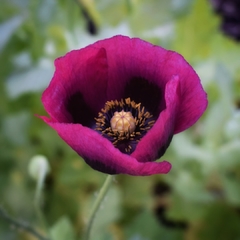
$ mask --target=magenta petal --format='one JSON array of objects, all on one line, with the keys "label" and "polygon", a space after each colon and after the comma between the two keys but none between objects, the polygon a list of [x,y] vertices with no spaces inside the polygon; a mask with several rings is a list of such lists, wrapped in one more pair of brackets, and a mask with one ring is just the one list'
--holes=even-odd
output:
[{"label": "magenta petal", "polygon": [[161,112],[157,120],[154,125],[149,131],[141,140],[138,144],[135,151],[130,155],[138,160],[138,161],[143,162],[153,161],[162,156],[170,143],[171,140],[174,133],[174,127],[176,122],[176,118],[180,104],[180,82],[178,76],[174,76],[166,85],[165,93],[166,109]]},{"label": "magenta petal", "polygon": [[129,37],[121,36],[117,36],[100,41],[94,44],[95,47],[103,47],[107,49],[109,68],[108,99],[119,99],[124,95],[124,91],[127,84],[132,78],[139,77],[146,79],[149,83],[153,83],[161,89],[165,89],[165,84],[174,76],[178,76],[180,83],[180,97],[181,105],[179,105],[178,114],[178,122],[177,120],[174,130],[174,134],[183,131],[191,126],[198,120],[205,110],[207,106],[207,96],[201,85],[200,79],[194,70],[181,55],[175,52],[167,50],[159,46],[156,46],[137,38],[130,39]]},{"label": "magenta petal", "polygon": [[118,174],[120,173],[138,176],[150,175],[164,173],[168,173],[171,168],[171,164],[165,161],[161,162],[156,162],[140,163],[134,158],[128,155],[122,153],[111,144],[108,140],[104,138],[96,132],[90,129],[79,124],[70,124],[60,123],[54,122],[49,119],[45,117],[41,117],[45,122],[57,131],[61,138],[74,150],[93,168],[99,171],[104,172],[110,174]]},{"label": "magenta petal", "polygon": [[108,62],[109,66],[109,73],[108,94],[108,99],[117,99],[122,98],[126,85],[134,78],[139,77],[145,79],[151,83],[156,84],[160,89],[164,87],[166,83],[171,77],[174,74],[171,68],[170,72],[165,71],[165,65],[168,59],[171,52],[164,49],[158,46],[155,46],[147,42],[137,38],[130,39],[129,37],[121,36],[116,36],[111,38],[96,42],[94,45],[96,47],[102,47],[107,49]]},{"label": "magenta petal", "polygon": [[82,116],[88,112],[92,111],[96,115],[106,101],[106,95],[108,75],[106,52],[104,48],[94,48],[88,47],[83,49],[71,51],[63,57],[59,58],[55,62],[56,70],[53,78],[48,88],[43,92],[42,101],[46,110],[53,119],[59,122],[78,122],[73,118],[77,111]]},{"label": "magenta petal", "polygon": [[206,109],[208,104],[207,95],[202,86],[199,78],[192,67],[185,61],[183,57],[176,53],[174,53],[178,55],[178,61],[176,61],[178,75],[180,83],[180,87],[181,91],[180,100],[181,103],[178,110],[177,120],[175,125],[174,134],[178,133],[185,130],[193,125],[202,115]]}]

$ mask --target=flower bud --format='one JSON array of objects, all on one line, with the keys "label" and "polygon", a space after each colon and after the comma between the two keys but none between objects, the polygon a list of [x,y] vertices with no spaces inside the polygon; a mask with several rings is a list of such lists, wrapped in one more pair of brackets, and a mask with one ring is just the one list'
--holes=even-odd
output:
[{"label": "flower bud", "polygon": [[43,180],[45,177],[50,171],[50,167],[48,161],[46,157],[42,155],[35,155],[35,156],[31,158],[28,169],[30,176],[35,180]]}]

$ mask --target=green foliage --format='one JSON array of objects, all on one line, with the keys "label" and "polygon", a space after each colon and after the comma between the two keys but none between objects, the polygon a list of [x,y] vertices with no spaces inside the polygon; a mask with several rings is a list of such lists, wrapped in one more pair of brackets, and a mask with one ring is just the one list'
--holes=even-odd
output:
[{"label": "green foliage", "polygon": [[[92,233],[92,239],[97,239],[102,240],[109,239],[113,239],[113,236],[117,234],[115,233],[114,232],[114,224],[121,216],[121,206],[122,200],[119,189],[117,188],[111,188],[107,194],[104,201],[103,201],[102,205],[97,213],[96,217],[93,224]],[[89,207],[84,210],[91,209],[93,202],[94,201],[89,201],[87,206]],[[90,205],[88,204],[91,203]]]},{"label": "green foliage", "polygon": [[62,218],[58,220],[50,230],[50,236],[52,240],[64,240],[68,239],[69,240],[74,240],[75,238],[75,234],[72,225],[70,221],[67,217],[62,217]]},{"label": "green foliage", "polygon": [[139,213],[133,220],[126,228],[126,233],[127,239],[132,240],[147,240],[164,239],[168,240],[173,239],[179,239],[179,240],[183,239],[183,235],[182,231],[169,229],[162,226],[158,223],[153,215],[150,211],[146,209]]},{"label": "green foliage", "polygon": [[218,240],[231,239],[235,240],[239,239],[240,235],[240,231],[239,226],[240,222],[239,215],[236,210],[232,209],[229,209],[229,207],[224,205],[225,204],[215,204],[215,205],[211,207],[209,211],[204,218],[205,222],[208,222],[212,224],[203,224],[202,228],[199,233],[199,240],[203,240],[220,239]]}]

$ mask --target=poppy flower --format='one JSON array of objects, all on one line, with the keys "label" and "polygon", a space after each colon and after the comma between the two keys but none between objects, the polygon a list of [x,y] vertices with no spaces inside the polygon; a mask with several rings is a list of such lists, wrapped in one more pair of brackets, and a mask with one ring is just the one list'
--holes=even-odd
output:
[{"label": "poppy flower", "polygon": [[154,162],[164,154],[171,141],[173,135],[185,130],[195,123],[203,113],[207,105],[207,97],[201,85],[199,78],[191,66],[186,62],[182,56],[175,52],[166,50],[137,38],[130,38],[123,36],[116,36],[111,38],[99,41],[80,50],[74,50],[59,58],[55,62],[56,71],[49,85],[42,95],[42,102],[50,117],[41,117],[47,124],[57,131],[61,138],[85,160],[93,169],[110,174],[125,174],[142,176],[170,172],[171,165],[168,161]]}]

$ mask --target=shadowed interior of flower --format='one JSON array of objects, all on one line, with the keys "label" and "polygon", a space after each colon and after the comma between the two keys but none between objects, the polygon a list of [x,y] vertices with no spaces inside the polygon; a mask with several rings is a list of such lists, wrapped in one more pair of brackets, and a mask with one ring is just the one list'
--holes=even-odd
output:
[{"label": "shadowed interior of flower", "polygon": [[142,103],[136,103],[129,98],[119,101],[110,101],[106,102],[105,106],[98,115],[96,119],[96,125],[95,129],[112,142],[114,146],[122,152],[127,154],[131,154],[135,149],[137,144],[140,140],[147,132],[153,125],[155,121],[155,117],[147,111],[145,107],[140,105]]},{"label": "shadowed interior of flower", "polygon": [[[123,153],[130,155],[134,152],[138,143],[147,133],[153,126],[161,111],[165,109],[165,100],[162,93],[164,90],[160,89],[158,86],[143,78],[139,77],[133,77],[127,84],[124,89],[123,98],[119,100],[108,100],[97,115],[93,112],[80,93],[73,94],[69,99],[66,107],[71,116],[74,123],[79,123],[90,128],[95,130],[110,141],[113,145]],[[161,151],[161,155],[163,154],[170,143],[170,140],[165,148]],[[126,130],[121,129],[125,123]],[[119,117],[123,121],[116,121]],[[114,127],[114,122],[117,124]],[[131,126],[132,123],[135,127]],[[132,117],[132,120],[128,119]]]}]

